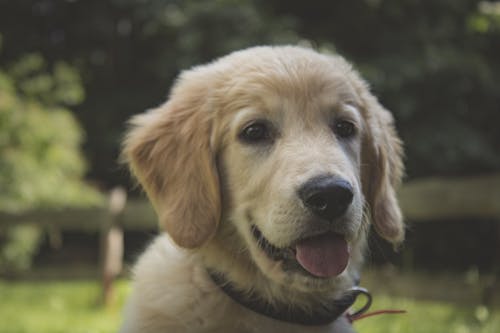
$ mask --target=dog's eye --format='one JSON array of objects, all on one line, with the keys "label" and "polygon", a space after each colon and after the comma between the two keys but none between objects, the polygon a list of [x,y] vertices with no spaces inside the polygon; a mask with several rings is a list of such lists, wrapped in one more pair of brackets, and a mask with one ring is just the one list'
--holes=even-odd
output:
[{"label": "dog's eye", "polygon": [[349,138],[353,136],[355,134],[356,130],[355,126],[352,122],[344,120],[338,120],[333,126],[333,130],[335,134],[342,138]]},{"label": "dog's eye", "polygon": [[241,141],[252,144],[255,143],[262,143],[271,140],[271,132],[268,124],[264,121],[257,121],[252,123],[247,126],[240,132],[239,137]]}]

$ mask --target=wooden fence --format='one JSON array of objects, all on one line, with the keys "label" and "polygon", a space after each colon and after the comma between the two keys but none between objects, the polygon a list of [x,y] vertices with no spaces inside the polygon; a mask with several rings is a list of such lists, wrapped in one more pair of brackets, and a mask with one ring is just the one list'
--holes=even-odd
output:
[{"label": "wooden fence", "polygon": [[[404,184],[399,193],[399,200],[406,220],[414,222],[428,222],[436,220],[467,218],[500,219],[500,173],[478,177],[446,179],[440,178],[428,178],[411,181]],[[108,207],[77,208],[37,209],[14,213],[0,212],[0,227],[5,227],[28,223],[36,223],[43,226],[56,226],[62,230],[85,231],[95,231],[110,223],[110,219],[118,219],[121,226],[126,230],[142,230],[154,228],[157,223],[157,218],[149,202],[145,199],[126,199],[126,195],[123,189],[117,188],[110,191]]]},{"label": "wooden fence", "polygon": [[[157,218],[150,204],[144,199],[127,200],[126,193],[122,188],[115,188],[110,193],[107,207],[81,208],[39,209],[13,213],[0,212],[0,229],[21,224],[32,223],[51,229],[55,228],[61,231],[101,231],[101,255],[103,295],[104,302],[109,302],[112,291],[112,282],[122,270],[123,245],[123,230],[131,231],[138,230],[149,230],[156,228]],[[440,220],[449,220],[471,218],[491,219],[500,221],[500,174],[493,174],[484,176],[452,179],[430,178],[417,180],[405,183],[399,193],[400,203],[406,220],[413,222],[426,222]],[[500,246],[497,246],[496,258],[500,258]],[[500,223],[497,228],[500,238]]]},{"label": "wooden fence", "polygon": [[494,219],[500,221],[500,174],[482,176],[465,178],[444,179],[442,178],[429,178],[412,181],[404,184],[400,191],[399,195],[400,203],[406,220],[418,222],[423,221],[447,220],[471,218]]}]

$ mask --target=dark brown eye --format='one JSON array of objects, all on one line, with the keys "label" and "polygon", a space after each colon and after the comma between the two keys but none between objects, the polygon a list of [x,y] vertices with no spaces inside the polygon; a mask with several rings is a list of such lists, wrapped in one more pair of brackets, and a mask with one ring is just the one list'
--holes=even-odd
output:
[{"label": "dark brown eye", "polygon": [[246,127],[240,132],[239,136],[240,140],[245,143],[252,144],[263,143],[267,142],[271,140],[271,135],[270,126],[264,121],[257,121],[252,123]]},{"label": "dark brown eye", "polygon": [[356,130],[355,125],[351,122],[344,120],[338,120],[333,126],[333,130],[335,134],[342,138],[349,138],[353,136],[355,134]]}]

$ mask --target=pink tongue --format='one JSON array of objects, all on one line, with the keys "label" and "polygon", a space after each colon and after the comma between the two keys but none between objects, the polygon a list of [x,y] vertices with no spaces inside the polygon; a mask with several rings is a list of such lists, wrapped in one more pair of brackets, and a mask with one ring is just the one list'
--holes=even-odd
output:
[{"label": "pink tongue", "polygon": [[347,242],[342,236],[332,233],[328,233],[323,235],[312,237],[299,242],[296,246],[296,258],[300,265],[311,274],[320,277],[332,277],[337,276],[345,270],[349,260],[349,251]]}]

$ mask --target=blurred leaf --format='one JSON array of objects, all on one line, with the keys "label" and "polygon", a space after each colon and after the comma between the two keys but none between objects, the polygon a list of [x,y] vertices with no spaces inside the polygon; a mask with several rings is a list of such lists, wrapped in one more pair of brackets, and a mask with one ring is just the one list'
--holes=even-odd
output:
[{"label": "blurred leaf", "polygon": [[84,91],[80,81],[80,77],[75,69],[62,62],[60,62],[55,64],[54,75],[55,86],[54,89],[54,98],[56,102],[66,105],[76,105],[82,102],[84,98]]}]

